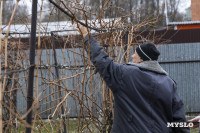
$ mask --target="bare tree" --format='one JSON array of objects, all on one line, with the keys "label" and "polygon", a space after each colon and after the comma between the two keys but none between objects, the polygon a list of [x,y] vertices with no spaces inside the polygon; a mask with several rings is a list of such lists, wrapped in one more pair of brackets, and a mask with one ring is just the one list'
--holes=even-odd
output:
[{"label": "bare tree", "polygon": [[178,11],[178,7],[180,3],[180,0],[169,0],[167,4],[168,12],[170,21],[182,21],[183,19],[183,15]]},{"label": "bare tree", "polygon": [[[28,9],[26,5],[18,5],[18,7],[15,14],[13,23],[19,24],[22,23],[29,21],[27,20],[28,16]],[[16,4],[12,1],[5,1],[3,5],[3,15],[2,13],[3,17],[2,22],[4,24],[8,24],[9,21],[13,10],[15,5]]]}]

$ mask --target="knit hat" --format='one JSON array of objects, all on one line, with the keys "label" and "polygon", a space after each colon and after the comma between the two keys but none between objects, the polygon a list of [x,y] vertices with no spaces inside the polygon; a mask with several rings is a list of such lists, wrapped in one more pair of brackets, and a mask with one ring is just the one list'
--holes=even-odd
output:
[{"label": "knit hat", "polygon": [[160,55],[160,53],[157,49],[154,44],[150,43],[144,43],[146,44],[139,45],[136,49],[137,54],[138,54],[143,61],[150,60],[157,60],[159,55]]}]

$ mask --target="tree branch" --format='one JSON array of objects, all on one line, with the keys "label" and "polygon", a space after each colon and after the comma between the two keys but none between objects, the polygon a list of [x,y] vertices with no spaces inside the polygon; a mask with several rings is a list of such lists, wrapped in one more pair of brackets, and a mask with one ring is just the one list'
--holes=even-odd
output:
[{"label": "tree branch", "polygon": [[68,16],[73,20],[78,23],[90,29],[92,29],[96,31],[107,31],[105,30],[100,29],[93,27],[89,26],[89,25],[82,22],[76,19],[76,17],[66,11],[61,7],[54,2],[53,0],[50,0],[48,1],[52,4],[64,13]]}]

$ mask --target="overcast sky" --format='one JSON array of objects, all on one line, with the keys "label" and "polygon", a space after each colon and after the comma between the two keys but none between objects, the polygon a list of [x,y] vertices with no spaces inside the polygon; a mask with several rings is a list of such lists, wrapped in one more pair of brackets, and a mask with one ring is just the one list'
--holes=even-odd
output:
[{"label": "overcast sky", "polygon": [[181,12],[185,12],[185,8],[186,9],[191,6],[191,0],[180,0],[180,4],[179,9]]}]

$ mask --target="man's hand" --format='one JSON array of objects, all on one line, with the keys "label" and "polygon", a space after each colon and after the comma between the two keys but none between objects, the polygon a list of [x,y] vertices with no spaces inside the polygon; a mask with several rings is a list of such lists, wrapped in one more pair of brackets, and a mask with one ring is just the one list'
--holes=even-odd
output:
[{"label": "man's hand", "polygon": [[77,26],[77,28],[81,34],[82,34],[84,38],[87,36],[88,32],[87,28],[78,23]]},{"label": "man's hand", "polygon": [[[187,121],[194,122],[200,122],[200,116],[198,116],[194,118],[190,120]],[[199,124],[195,124],[192,128],[196,128],[199,127]]]}]

